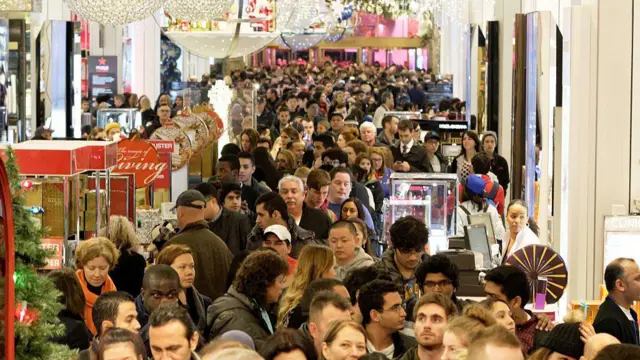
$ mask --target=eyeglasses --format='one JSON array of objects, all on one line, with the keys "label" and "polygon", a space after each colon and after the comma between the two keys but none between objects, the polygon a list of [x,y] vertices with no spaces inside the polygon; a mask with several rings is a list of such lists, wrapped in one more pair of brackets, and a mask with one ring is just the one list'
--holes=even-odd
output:
[{"label": "eyeglasses", "polygon": [[401,310],[406,310],[406,304],[402,303],[403,304],[397,304],[388,309],[383,309],[383,312],[388,311],[392,311],[400,314]]},{"label": "eyeglasses", "polygon": [[435,281],[425,281],[423,286],[429,289],[434,289],[436,286],[440,288],[443,288],[451,285],[452,283],[450,280],[446,279],[447,280]]},{"label": "eyeglasses", "polygon": [[420,249],[396,249],[403,255],[410,255],[423,254],[424,252],[424,250]]}]

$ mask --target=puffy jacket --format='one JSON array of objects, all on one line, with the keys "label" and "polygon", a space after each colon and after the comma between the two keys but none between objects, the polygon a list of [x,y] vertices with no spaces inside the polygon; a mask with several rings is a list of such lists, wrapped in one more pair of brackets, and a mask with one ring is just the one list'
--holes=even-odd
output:
[{"label": "puffy jacket", "polygon": [[[292,237],[292,247],[290,256],[297,259],[298,256],[303,247],[309,244],[318,243],[315,239],[315,234],[298,226],[293,218],[289,216],[288,227]],[[261,247],[264,240],[263,230],[256,224],[249,235],[247,242],[247,250],[254,250]]]},{"label": "puffy jacket", "polygon": [[269,327],[262,318],[259,306],[245,295],[237,292],[232,286],[227,293],[214,301],[207,311],[207,322],[209,330],[208,339],[212,340],[230,330],[237,330],[242,331],[249,335],[254,341],[257,349],[261,348],[265,341],[271,334]]},{"label": "puffy jacket", "polygon": [[343,266],[336,265],[335,269],[336,273],[336,279],[342,281],[346,278],[347,274],[352,270],[369,266],[375,264],[373,258],[364,251],[361,247],[357,247],[355,253],[355,258],[351,261]]}]

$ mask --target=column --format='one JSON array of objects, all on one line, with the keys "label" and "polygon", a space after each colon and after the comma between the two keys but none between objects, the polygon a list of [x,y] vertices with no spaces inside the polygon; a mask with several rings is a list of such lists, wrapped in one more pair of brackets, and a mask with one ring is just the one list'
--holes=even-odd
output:
[{"label": "column", "polygon": [[146,19],[132,24],[132,58],[133,68],[132,91],[138,94],[138,96],[145,95],[149,98],[153,106],[160,92],[160,29],[153,16]]}]

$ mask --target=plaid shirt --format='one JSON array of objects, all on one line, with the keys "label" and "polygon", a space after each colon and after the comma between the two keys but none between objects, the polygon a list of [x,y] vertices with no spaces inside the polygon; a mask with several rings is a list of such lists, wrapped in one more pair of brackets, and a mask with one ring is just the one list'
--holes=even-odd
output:
[{"label": "plaid shirt", "polygon": [[539,319],[534,315],[530,314],[531,318],[524,323],[516,326],[516,334],[522,345],[522,350],[524,354],[528,354],[533,346],[536,330],[536,326]]}]

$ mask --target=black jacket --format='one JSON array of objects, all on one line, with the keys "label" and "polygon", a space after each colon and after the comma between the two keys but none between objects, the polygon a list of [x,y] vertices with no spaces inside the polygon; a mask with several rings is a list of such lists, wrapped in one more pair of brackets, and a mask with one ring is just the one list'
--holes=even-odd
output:
[{"label": "black jacket", "polygon": [[[309,244],[316,243],[321,243],[315,240],[315,234],[312,232],[302,228],[296,225],[295,220],[291,217],[289,217],[288,225],[292,238],[292,247],[290,257],[297,258],[303,247]],[[261,247],[264,240],[263,231],[256,223],[249,236],[247,242],[247,250],[254,250]]]},{"label": "black jacket", "polygon": [[116,265],[113,270],[108,273],[119,291],[125,291],[135,298],[139,295],[142,287],[142,282],[146,265],[145,257],[134,251],[121,251],[120,256]]},{"label": "black jacket", "polygon": [[415,144],[410,148],[408,154],[403,154],[401,150],[402,143],[398,141],[398,143],[390,148],[393,155],[394,161],[407,162],[410,166],[410,172],[427,172],[428,168],[428,160],[426,150],[422,147]]},{"label": "black jacket", "polygon": [[268,128],[272,127],[275,123],[276,119],[275,115],[272,111],[265,107],[264,111],[257,118],[257,123],[260,127],[260,125],[264,126]]},{"label": "black jacket", "polygon": [[510,178],[509,167],[507,162],[505,158],[497,154],[494,154],[494,157],[491,162],[491,166],[490,171],[495,174],[498,179],[499,184],[504,188],[505,194],[507,189],[510,182]]},{"label": "black jacket", "polygon": [[222,208],[219,218],[214,221],[209,223],[209,229],[225,242],[226,245],[234,256],[246,249],[247,239],[251,228],[250,221],[247,215],[232,211]]},{"label": "black jacket", "polygon": [[187,302],[186,306],[191,318],[196,326],[200,334],[205,334],[206,324],[207,326],[206,317],[206,313],[208,308],[212,303],[211,299],[201,294],[193,287],[186,289],[185,295],[186,295]]},{"label": "black jacket", "polygon": [[[375,207],[375,213],[381,214],[384,201],[384,191],[379,181],[375,180],[370,180],[364,184],[372,193],[374,199]],[[374,214],[371,214],[373,218]]]},{"label": "black jacket", "polygon": [[403,334],[399,332],[397,332],[392,335],[394,347],[394,351],[393,358],[396,359],[401,357],[405,355],[411,349],[418,346],[416,339],[412,337]]},{"label": "black jacket", "polygon": [[[448,165],[447,162],[442,154],[438,152],[437,151],[434,155],[438,160],[440,164],[440,172],[438,173],[447,173],[448,169]],[[426,168],[427,172],[432,173],[436,173],[427,155],[426,160],[426,161],[425,161],[427,169]]]},{"label": "black jacket", "polygon": [[194,286],[203,294],[214,300],[225,293],[226,289],[226,281],[233,256],[226,245],[219,237],[209,230],[209,226],[207,222],[203,220],[189,224],[182,229],[168,241],[166,245],[180,244],[189,246],[193,252],[196,274]]},{"label": "black jacket", "polygon": [[71,349],[84,350],[90,348],[90,343],[93,337],[81,316],[74,314],[67,310],[63,310],[58,314],[58,318],[65,327],[66,331],[63,336],[53,339],[54,342],[66,345]]},{"label": "black jacket", "polygon": [[254,300],[250,299],[245,295],[237,292],[232,286],[227,293],[214,301],[207,311],[207,323],[210,330],[207,339],[212,340],[230,330],[237,330],[242,331],[249,335],[254,341],[256,345],[256,350],[260,348],[271,334],[269,327],[263,318],[259,307]]},{"label": "black jacket", "polygon": [[325,212],[318,209],[310,208],[305,204],[303,202],[303,208],[302,215],[299,226],[304,229],[314,232],[316,240],[324,242],[328,239],[329,230],[331,226],[331,222],[329,218]]},{"label": "black jacket", "polygon": [[637,322],[639,321],[636,312],[632,309],[630,309],[635,325],[630,321],[619,306],[611,297],[607,297],[604,302],[600,305],[599,309],[593,324],[596,333],[607,333],[613,336],[623,343],[635,345],[639,345],[639,338]]}]

